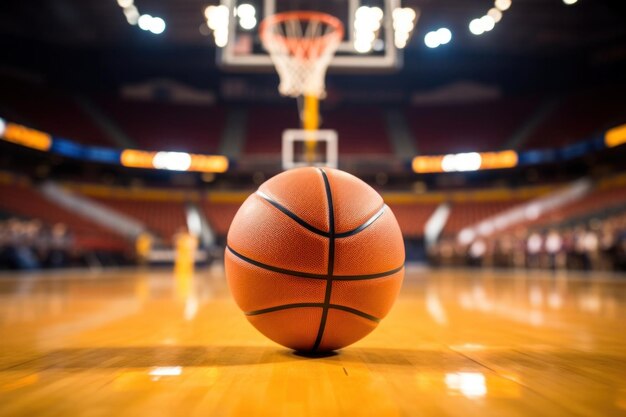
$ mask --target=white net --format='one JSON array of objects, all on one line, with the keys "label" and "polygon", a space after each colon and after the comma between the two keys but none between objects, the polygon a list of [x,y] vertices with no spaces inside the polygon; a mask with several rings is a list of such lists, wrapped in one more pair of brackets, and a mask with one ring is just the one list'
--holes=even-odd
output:
[{"label": "white net", "polygon": [[343,37],[343,27],[339,20],[332,16],[313,12],[289,12],[272,16],[266,20],[261,28],[261,39],[264,46],[268,51],[274,63],[280,78],[279,92],[283,95],[294,97],[309,95],[324,99],[325,93],[325,79],[326,71]]}]

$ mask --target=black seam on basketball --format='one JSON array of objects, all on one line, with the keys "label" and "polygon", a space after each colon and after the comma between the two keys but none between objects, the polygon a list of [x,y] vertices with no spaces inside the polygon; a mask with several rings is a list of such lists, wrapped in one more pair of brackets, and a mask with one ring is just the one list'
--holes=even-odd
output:
[{"label": "black seam on basketball", "polygon": [[318,332],[312,351],[316,351],[319,347],[324,333],[330,304],[334,268],[335,248],[335,226],[334,211],[332,193],[327,175],[323,169],[319,168],[318,169],[324,181],[328,207],[329,223],[329,244],[328,263],[324,304]]},{"label": "black seam on basketball", "polygon": [[330,234],[313,226],[302,219],[282,205],[274,200],[270,197],[261,191],[256,191],[256,194],[296,222],[308,230],[314,233],[328,238]]},{"label": "black seam on basketball", "polygon": [[[328,279],[327,274],[316,274],[280,268],[269,265],[256,261],[237,252],[231,247],[227,245],[227,249],[234,255],[247,263],[255,266],[264,269],[274,272],[305,278],[320,279]],[[364,280],[380,278],[392,275],[400,271],[404,268],[404,264],[394,269],[380,273],[357,275],[334,275],[332,280]]]},{"label": "black seam on basketball", "polygon": [[358,316],[362,317],[374,322],[378,323],[382,320],[378,318],[356,309],[349,307],[341,305],[333,304],[329,304],[329,308],[332,309],[336,309],[351,313]]},{"label": "black seam on basketball", "polygon": [[356,228],[350,231],[336,234],[334,238],[343,238],[355,235],[362,231],[366,228],[372,224],[379,218],[380,218],[385,211],[389,207],[384,204],[380,210],[364,223]]},{"label": "black seam on basketball", "polygon": [[291,304],[286,304],[263,309],[243,313],[247,316],[254,316],[288,309],[299,308],[311,308],[320,307],[322,308],[327,307],[331,309],[335,309],[344,311],[367,319],[374,322],[379,323],[381,319],[354,308],[341,305],[320,303],[295,303]]}]

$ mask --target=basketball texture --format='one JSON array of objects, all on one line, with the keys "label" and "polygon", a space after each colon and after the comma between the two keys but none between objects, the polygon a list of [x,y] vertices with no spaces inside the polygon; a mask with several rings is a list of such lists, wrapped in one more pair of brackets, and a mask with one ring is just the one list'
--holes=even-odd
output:
[{"label": "basketball texture", "polygon": [[395,301],[404,277],[404,247],[401,232],[393,213],[375,190],[354,176],[336,169],[306,167],[283,172],[267,181],[243,203],[232,223],[228,234],[225,261],[227,279],[234,298],[249,320],[260,332],[281,345],[303,352],[321,352],[339,349],[359,340],[372,331],[387,314]]}]

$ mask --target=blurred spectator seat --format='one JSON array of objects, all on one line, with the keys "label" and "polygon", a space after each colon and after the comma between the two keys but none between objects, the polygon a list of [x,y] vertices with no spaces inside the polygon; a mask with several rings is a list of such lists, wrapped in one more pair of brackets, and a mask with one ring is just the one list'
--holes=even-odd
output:
[{"label": "blurred spectator seat", "polygon": [[95,223],[88,219],[67,210],[51,202],[29,185],[23,184],[9,184],[1,183],[0,188],[0,210],[17,215],[35,219],[39,219],[50,226],[59,223],[66,224],[74,237],[74,244],[77,249],[98,250],[124,251],[129,248],[128,242],[122,237]]},{"label": "blurred spectator seat", "polygon": [[225,109],[219,106],[195,104],[177,104],[165,102],[149,101],[136,101],[108,97],[95,100],[105,114],[113,119],[123,131],[143,149],[154,150],[191,152],[202,153],[216,153],[221,139],[222,132],[225,126]]}]

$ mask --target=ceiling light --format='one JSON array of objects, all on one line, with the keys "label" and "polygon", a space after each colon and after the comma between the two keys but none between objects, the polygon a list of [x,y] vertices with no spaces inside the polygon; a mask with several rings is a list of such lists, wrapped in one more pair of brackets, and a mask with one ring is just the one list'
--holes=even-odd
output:
[{"label": "ceiling light", "polygon": [[476,35],[480,35],[484,33],[485,31],[483,23],[484,22],[480,19],[474,19],[470,22],[469,27],[469,29],[472,34]]},{"label": "ceiling light", "polygon": [[496,8],[502,11],[508,10],[511,6],[511,0],[495,0],[495,4],[494,2]]},{"label": "ceiling light", "polygon": [[429,32],[425,35],[424,40],[425,45],[429,48],[435,48],[439,47],[441,43],[440,42],[439,37],[437,32],[433,31],[432,31],[430,32]]},{"label": "ceiling light", "polygon": [[166,27],[165,21],[162,18],[156,17],[155,17],[151,19],[149,30],[153,33],[156,34],[162,34]]},{"label": "ceiling light", "polygon": [[496,8],[494,7],[495,8],[491,8],[487,13],[487,15],[493,18],[494,22],[499,22],[502,18],[502,12]]},{"label": "ceiling light", "polygon": [[450,42],[452,38],[452,34],[450,30],[446,28],[441,28],[436,31],[438,36],[440,44],[444,45]]},{"label": "ceiling light", "polygon": [[139,16],[138,23],[139,27],[143,30],[149,30],[151,26],[152,16],[147,14],[146,14]]}]

